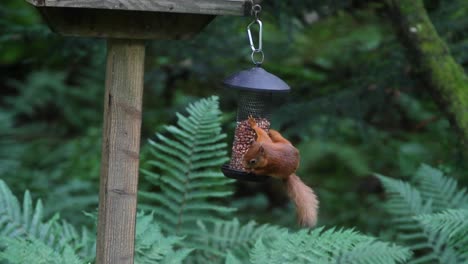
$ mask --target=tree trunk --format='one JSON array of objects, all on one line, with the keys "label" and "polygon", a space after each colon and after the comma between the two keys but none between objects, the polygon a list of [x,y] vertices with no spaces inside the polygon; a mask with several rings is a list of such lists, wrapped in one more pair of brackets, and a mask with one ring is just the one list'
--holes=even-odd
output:
[{"label": "tree trunk", "polygon": [[400,39],[406,49],[416,74],[421,77],[427,89],[432,95],[434,99],[439,105],[442,111],[446,113],[448,118],[457,131],[460,136],[462,151],[466,159],[468,156],[468,79],[463,69],[453,58],[446,43],[441,39],[430,20],[424,7],[423,0],[387,0],[388,8],[393,24],[397,31]]}]

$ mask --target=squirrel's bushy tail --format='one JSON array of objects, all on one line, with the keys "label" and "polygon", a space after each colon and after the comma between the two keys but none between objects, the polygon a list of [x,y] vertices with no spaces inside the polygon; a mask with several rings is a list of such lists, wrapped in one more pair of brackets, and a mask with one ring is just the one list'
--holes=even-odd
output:
[{"label": "squirrel's bushy tail", "polygon": [[297,213],[298,221],[301,226],[305,226],[312,227],[316,224],[318,215],[318,209],[319,203],[315,194],[313,190],[302,182],[302,180],[295,174],[290,175],[286,181],[287,187],[287,191],[289,196],[295,204]]}]

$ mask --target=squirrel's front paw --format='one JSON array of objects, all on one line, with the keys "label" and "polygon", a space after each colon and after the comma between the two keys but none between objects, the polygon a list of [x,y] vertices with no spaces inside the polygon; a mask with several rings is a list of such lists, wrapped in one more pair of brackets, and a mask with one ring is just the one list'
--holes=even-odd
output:
[{"label": "squirrel's front paw", "polygon": [[253,127],[257,126],[255,119],[252,115],[249,115],[248,120],[249,125],[253,128]]}]

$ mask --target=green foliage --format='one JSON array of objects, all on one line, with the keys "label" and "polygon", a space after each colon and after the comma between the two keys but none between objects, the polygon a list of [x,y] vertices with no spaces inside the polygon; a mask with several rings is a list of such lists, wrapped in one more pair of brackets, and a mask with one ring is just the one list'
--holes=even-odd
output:
[{"label": "green foliage", "polygon": [[[457,211],[458,215],[455,216],[455,211],[449,211],[440,215],[434,214],[448,209],[467,209],[468,194],[465,189],[461,189],[457,188],[457,183],[454,179],[444,176],[441,171],[430,167],[426,165],[421,166],[413,178],[416,184],[412,185],[409,183],[379,175],[378,176],[385,188],[387,195],[387,200],[385,204],[385,209],[392,217],[394,229],[396,233],[396,240],[405,244],[415,253],[414,261],[418,263],[462,263],[467,260],[458,251],[460,247],[465,247],[464,243],[453,245],[453,241],[449,243],[449,234],[452,232],[458,233],[459,229],[453,229],[454,225],[447,225],[445,230],[437,229],[443,219],[454,215],[453,221],[461,220],[460,215],[465,211]],[[428,219],[440,219],[432,224]],[[465,222],[461,227],[463,234],[463,229],[466,224]],[[453,248],[447,246],[452,244]]]},{"label": "green foliage", "polygon": [[[9,97],[5,98],[5,103],[12,108],[13,114],[33,119],[39,116],[48,114],[48,112],[52,112],[61,113],[55,118],[61,122],[54,125],[63,132],[69,132],[64,129],[76,129],[85,124],[96,124],[101,120],[101,116],[94,113],[101,108],[95,107],[101,99],[103,93],[101,87],[95,87],[98,85],[93,85],[86,90],[83,90],[79,87],[70,85],[65,82],[67,77],[65,72],[38,71],[30,74],[24,82],[12,81],[10,85],[16,89],[19,94],[13,97]],[[89,74],[91,76],[81,76],[80,81],[80,85],[89,85],[90,79],[96,77]],[[77,113],[76,109],[81,109]]]},{"label": "green foliage", "polygon": [[88,224],[87,219],[80,214],[76,215],[74,210],[94,210],[97,204],[97,183],[100,154],[99,155],[101,130],[103,85],[104,75],[104,42],[90,39],[64,38],[52,33],[41,19],[40,13],[31,5],[25,1],[5,0],[0,8],[0,46],[2,50],[0,57],[0,79],[2,86],[0,100],[1,113],[10,119],[0,127],[0,177],[5,180],[16,195],[21,194],[25,189],[29,189],[33,197],[41,197],[49,206],[44,209],[44,217],[51,217],[56,210],[75,224]]},{"label": "green foliage", "polygon": [[16,131],[13,127],[13,122],[12,115],[6,112],[2,109],[0,109],[0,123],[2,124],[0,127],[0,176],[4,175],[11,171],[15,171],[19,167],[20,163],[18,159],[21,154],[24,150],[25,146],[19,143],[15,140],[14,135]]},{"label": "green foliage", "polygon": [[259,225],[252,220],[243,226],[236,218],[230,221],[216,221],[210,228],[200,221],[198,224],[200,228],[199,233],[195,239],[195,245],[203,249],[203,256],[211,261],[224,259],[226,256],[226,262],[230,258],[248,260],[248,252],[255,244],[255,243],[260,237],[264,239],[271,240],[279,239],[286,234],[286,230],[277,226],[267,225]]},{"label": "green foliage", "polygon": [[[308,61],[312,59],[311,63],[319,65],[325,69],[331,70],[335,67],[344,67],[343,63],[355,58],[361,54],[372,55],[367,53],[374,51],[381,45],[384,40],[384,32],[386,29],[375,23],[375,19],[370,12],[357,12],[354,16],[344,13],[337,14],[337,19],[325,19],[319,22],[321,27],[325,27],[325,30],[318,27],[312,27],[308,28],[304,35],[297,38],[297,43],[301,53]],[[352,48],[351,52],[344,54],[340,51]],[[364,21],[355,18],[357,16],[368,18]],[[311,45],[310,38],[314,38],[317,42]]]},{"label": "green foliage", "polygon": [[[356,226],[367,232],[378,230],[379,226],[369,223],[361,212],[374,211],[365,203],[357,203],[363,198],[372,200],[375,190],[360,187],[368,185],[369,171],[377,171],[390,175],[408,175],[420,163],[442,163],[451,170],[462,171],[464,164],[456,138],[442,112],[436,110],[431,100],[410,74],[412,70],[385,16],[383,6],[373,1],[294,1],[290,3],[276,0],[263,3],[265,68],[285,80],[293,88],[287,104],[277,112],[271,124],[304,150],[310,150],[310,157],[303,150],[302,175],[327,202],[321,211],[323,223]],[[26,189],[49,204],[45,213],[49,218],[57,210],[75,224],[89,224],[83,216],[74,214],[68,204],[75,204],[80,210],[91,211],[95,208],[99,164],[103,90],[105,67],[105,41],[96,39],[66,38],[53,34],[41,20],[40,13],[23,0],[3,0],[0,9],[0,45],[3,51],[0,56],[1,112],[9,116],[11,136],[5,137],[0,130],[0,168],[3,177],[15,194],[20,194]],[[219,81],[231,73],[250,66],[250,50],[245,38],[245,27],[251,19],[226,16],[217,18],[194,39],[185,41],[157,41],[147,43],[144,107],[142,127],[143,140],[171,120],[173,111],[182,111],[185,104],[203,96],[221,92],[228,136],[232,131],[235,106],[234,98],[218,89]],[[466,5],[461,1],[436,1],[430,6],[431,17],[439,30],[449,42],[456,58],[461,60],[466,54]],[[274,199],[270,197],[262,203],[251,203],[251,209],[265,205],[257,220],[269,222],[271,209],[281,215],[285,208],[286,198]],[[349,204],[336,202],[333,198],[335,192],[344,193]],[[266,187],[254,192],[257,197],[274,191]],[[355,213],[344,210],[350,204],[360,204]],[[143,180],[140,188],[146,190],[154,188]],[[240,218],[249,218],[249,212],[241,211]],[[239,199],[249,199],[249,192],[244,192]]]},{"label": "green foliage", "polygon": [[159,223],[164,231],[173,234],[191,234],[196,226],[196,221],[211,221],[215,219],[225,219],[233,209],[214,203],[214,199],[230,196],[232,192],[224,186],[233,181],[224,177],[219,170],[220,166],[227,161],[226,152],[225,134],[221,133],[220,114],[217,97],[211,97],[189,105],[187,109],[189,116],[178,115],[177,126],[166,126],[165,131],[170,135],[165,135],[161,133],[156,134],[158,141],[150,140],[152,159],[147,162],[155,168],[160,168],[161,172],[146,170],[142,171],[146,179],[154,186],[160,188],[160,191],[153,192],[141,191],[140,195],[144,200],[142,208],[154,210],[156,216],[161,219]]},{"label": "green foliage", "polygon": [[[324,228],[304,229],[294,232],[278,226],[257,224],[253,220],[243,225],[236,219],[226,221],[232,214],[233,208],[223,205],[220,198],[230,197],[231,193],[228,189],[233,182],[225,178],[215,169],[226,161],[226,144],[221,142],[226,136],[221,133],[219,103],[215,96],[188,105],[187,116],[178,114],[177,126],[165,126],[166,134],[156,133],[157,141],[149,141],[152,157],[146,162],[152,166],[142,172],[152,185],[154,190],[141,192],[145,202],[141,207],[152,208],[152,212],[148,214],[141,212],[137,214],[135,253],[135,263],[253,263],[405,263],[411,256],[410,249],[416,262],[463,263],[466,258],[467,236],[466,213],[467,195],[465,190],[458,188],[457,182],[443,175],[440,171],[423,164],[413,178],[414,185],[382,176],[378,176],[387,191],[388,201],[385,207],[394,217],[398,241],[405,243],[409,249],[386,242],[379,241],[374,237],[361,234],[351,229]],[[28,261],[35,258],[39,263],[80,263],[92,260],[94,252],[94,241],[85,230],[80,235],[74,227],[63,221],[59,223],[58,216],[45,222],[43,215],[43,208],[40,199],[34,207],[29,192],[25,193],[22,207],[4,182],[0,181],[0,234],[5,238],[0,245],[0,257],[15,264],[13,257],[18,256],[19,261]],[[465,208],[434,215],[430,214],[447,208]]]},{"label": "green foliage", "polygon": [[[384,14],[385,8],[379,1],[305,0],[286,1],[275,0],[263,2],[265,68],[286,81],[293,89],[285,105],[278,107],[271,124],[301,149],[301,178],[316,190],[321,202],[320,223],[331,226],[355,226],[366,234],[388,229],[386,218],[376,208],[381,198],[381,188],[369,172],[374,171],[408,178],[421,163],[440,164],[438,168],[458,177],[458,185],[434,180],[418,182],[412,177],[412,185],[406,187],[406,206],[427,206],[429,213],[443,211],[446,203],[454,205],[464,201],[456,190],[468,183],[466,163],[456,135],[445,117],[419,82]],[[74,226],[94,224],[80,212],[96,210],[97,202],[103,92],[105,68],[105,40],[57,36],[50,31],[36,10],[24,0],[3,0],[0,9],[0,176],[18,198],[28,188],[33,198],[41,197],[47,206],[42,208],[42,223],[47,224],[58,212],[73,225],[56,220],[62,228],[60,239],[67,241],[73,236],[88,241]],[[229,74],[251,65],[249,58],[251,52],[245,37],[245,28],[252,18],[217,17],[202,33],[192,40],[149,42],[146,50],[144,107],[141,138],[148,138],[155,130],[163,131],[160,135],[174,141],[178,140],[172,132],[160,129],[166,123],[174,121],[173,111],[183,111],[184,104],[215,93],[222,94],[223,108],[223,125],[228,135],[234,131],[235,98],[217,89],[219,82]],[[236,190],[235,195],[200,199],[211,206],[227,208],[240,207],[235,216],[243,220],[232,220],[233,214],[215,210],[196,209],[205,221],[199,222],[185,218],[188,210],[184,209],[181,220],[185,226],[176,234],[186,237],[173,243],[173,250],[194,248],[185,262],[218,263],[248,263],[248,247],[254,247],[256,236],[272,235],[263,242],[281,235],[282,228],[261,223],[281,223],[288,227],[294,227],[293,207],[277,182],[261,185],[220,183],[209,190],[223,193],[227,188]],[[425,4],[440,35],[446,40],[455,59],[467,70],[468,64],[467,4],[465,0],[427,0]],[[170,171],[142,161],[146,176],[141,178],[139,188],[150,195],[157,194],[167,199],[167,206],[142,195],[143,208],[158,208],[174,214],[169,207],[189,191],[176,191],[163,177],[172,177]],[[432,250],[424,227],[410,212],[406,212],[418,236],[411,239],[411,229],[407,240],[422,244],[424,249],[415,251],[418,257]],[[172,239],[176,218],[167,219],[155,213],[162,233]],[[142,150],[143,161],[153,160],[171,167],[150,152],[165,153],[145,143]],[[175,152],[177,148],[165,144],[157,136],[154,142]],[[166,154],[181,164],[179,157]],[[444,195],[445,190],[456,195]],[[145,246],[145,252],[153,250]]]},{"label": "green foliage", "polygon": [[[230,221],[223,221],[219,214],[232,212],[232,208],[213,205],[214,200],[205,198],[221,198],[218,186],[231,183],[216,172],[207,170],[213,166],[220,166],[225,160],[225,151],[217,152],[226,146],[217,142],[225,136],[220,135],[219,122],[218,98],[212,97],[192,104],[187,109],[188,117],[178,114],[178,127],[173,126],[165,127],[174,139],[157,133],[158,142],[150,141],[153,156],[149,163],[162,169],[160,173],[147,170],[143,171],[146,178],[160,188],[155,193],[145,192],[139,193],[148,201],[156,201],[159,206],[152,208],[159,219],[164,232],[186,236],[184,240],[176,241],[184,248],[193,248],[197,250],[186,259],[190,263],[220,263],[224,260],[228,263],[246,263],[251,259],[252,263],[262,263],[274,261],[278,263],[300,263],[300,260],[317,261],[321,263],[326,261],[339,260],[344,263],[400,263],[409,256],[408,250],[378,241],[373,238],[357,234],[353,231],[339,231],[319,229],[311,232],[305,230],[290,234],[283,228],[267,225],[259,225],[252,221],[242,226],[237,219]],[[192,168],[200,169],[203,173],[193,173]],[[206,142],[204,146],[198,147],[199,142]],[[203,195],[198,195],[201,191],[197,188],[203,188]],[[192,147],[201,151],[189,151]],[[187,188],[186,186],[196,186],[196,188]],[[144,207],[149,207],[147,201]],[[196,211],[196,217],[191,216]],[[330,255],[333,251],[336,255]]]},{"label": "green foliage", "polygon": [[33,205],[29,191],[25,191],[22,208],[19,202],[7,186],[4,181],[0,180],[0,200],[1,204],[0,208],[1,222],[1,236],[27,236],[36,237],[39,239],[46,241],[54,241],[53,235],[50,231],[53,225],[53,221],[43,223],[42,215],[43,213],[43,206],[40,200],[36,203],[36,206]]},{"label": "green foliage", "polygon": [[455,179],[444,176],[444,172],[424,164],[416,171],[414,178],[414,182],[420,192],[423,199],[427,201],[431,200],[431,204],[433,212],[438,212],[450,208],[461,208],[468,209],[468,194],[466,188],[460,188],[458,183]]},{"label": "green foliage", "polygon": [[184,246],[198,249],[195,258],[204,259],[200,254],[206,249],[205,245],[207,241],[200,242],[199,236],[200,232],[197,222],[203,221],[211,225],[216,222],[228,218],[234,210],[217,202],[221,198],[228,197],[233,193],[228,189],[233,181],[225,178],[219,170],[220,166],[227,161],[226,152],[225,134],[221,133],[220,114],[219,106],[217,97],[210,97],[191,104],[186,109],[188,116],[177,114],[177,126],[165,126],[166,134],[156,133],[157,141],[149,140],[151,159],[147,162],[153,170],[143,170],[146,179],[157,189],[153,191],[139,191],[140,195],[143,199],[141,207],[147,209],[151,209],[159,219],[158,223],[165,233],[187,236],[185,240],[179,242]]},{"label": "green foliage", "polygon": [[251,260],[253,264],[268,263],[376,263],[402,263],[410,257],[410,252],[405,248],[378,241],[374,238],[362,235],[352,230],[339,230],[318,228],[312,231],[307,230],[303,230],[296,233],[281,236],[274,240],[259,239],[251,253]]},{"label": "green foliage", "polygon": [[[69,140],[64,145],[59,138],[45,134],[45,137],[34,139],[26,144],[16,144],[22,147],[19,151],[21,165],[15,171],[14,169],[3,172],[2,177],[8,184],[14,193],[18,195],[22,190],[29,189],[34,197],[40,196],[49,206],[44,209],[44,217],[52,217],[55,212],[59,211],[62,217],[73,220],[72,224],[90,224],[89,220],[82,214],[76,215],[76,211],[93,211],[97,205],[98,182],[99,170],[101,130],[90,128],[84,135]],[[28,135],[31,131],[25,131],[20,129],[17,135]],[[15,152],[6,153],[7,157],[11,155],[16,156]],[[69,202],[73,200],[73,207]],[[42,158],[37,158],[37,154]]]},{"label": "green foliage", "polygon": [[[48,206],[45,210],[46,216],[51,216],[55,212],[61,212],[62,217],[68,218],[73,217],[73,224],[89,224],[89,219],[83,215],[75,215],[77,210],[82,211],[93,211],[97,207],[98,201],[98,193],[101,151],[101,138],[102,130],[92,127],[81,136],[69,141],[65,144],[57,147],[53,154],[62,156],[51,157],[51,162],[60,162],[55,166],[54,174],[51,175],[44,172],[39,175],[33,180],[38,182],[36,186],[41,186],[39,185],[47,180],[47,185],[43,187],[48,190],[44,195],[44,199]],[[69,203],[70,200],[74,201],[72,208]]]},{"label": "green foliage", "polygon": [[64,221],[60,223],[58,215],[47,221],[43,219],[43,214],[44,206],[39,199],[34,207],[29,191],[25,192],[23,200],[23,206],[21,206],[18,200],[12,193],[4,181],[0,180],[0,237],[22,238],[16,242],[18,243],[35,244],[35,240],[41,241],[47,246],[56,251],[61,252],[65,250],[68,246],[76,253],[86,259],[93,258],[94,251],[93,240],[87,231],[84,227],[80,235],[75,228]]},{"label": "green foliage", "polygon": [[[29,191],[25,192],[22,209],[16,198],[4,182],[0,180],[0,260],[7,260],[11,263],[83,263],[94,259],[95,249],[95,239],[84,227],[80,235],[74,227],[65,221],[59,221],[58,216],[47,221],[43,221],[43,206],[40,200],[33,206]],[[174,249],[175,245],[183,238],[171,236],[164,238],[159,227],[155,222],[152,214],[146,214],[140,211],[137,215],[137,220],[135,244],[135,263],[181,263],[192,249]]]},{"label": "green foliage", "polygon": [[[50,256],[58,261],[52,263],[60,263],[60,258],[65,257],[69,257],[73,261],[75,254],[86,260],[92,260],[94,253],[93,239],[84,227],[80,235],[75,228],[64,221],[60,224],[58,215],[51,219],[46,221],[43,217],[43,206],[41,200],[37,201],[34,207],[29,191],[24,192],[23,205],[21,208],[19,201],[12,193],[4,181],[0,180],[0,236],[4,237],[7,242],[4,246],[8,247],[2,257],[9,259],[12,255],[18,253],[15,246],[24,245],[26,249],[37,247],[37,254],[46,256],[55,251],[60,255]],[[26,259],[33,256],[27,250],[20,255]]]},{"label": "green foliage", "polygon": [[191,249],[174,249],[174,245],[180,243],[183,238],[174,236],[164,237],[154,219],[153,214],[146,214],[140,211],[137,215],[137,219],[135,243],[135,263],[138,264],[167,263],[181,263],[191,251]]},{"label": "green foliage", "polygon": [[430,16],[438,32],[448,43],[452,54],[455,60],[466,68],[468,60],[468,45],[467,41],[468,33],[468,20],[466,17],[468,14],[468,7],[463,0],[441,0],[437,8],[430,9]]},{"label": "green foliage", "polygon": [[[319,197],[326,201],[321,208],[321,221],[334,225],[356,226],[367,232],[377,232],[382,228],[381,213],[375,209],[372,201],[378,199],[379,185],[369,175],[369,171],[376,171],[391,175],[410,176],[421,163],[442,164],[462,177],[461,181],[466,181],[466,156],[458,143],[458,137],[448,121],[413,74],[413,69],[387,17],[382,15],[386,7],[375,1],[350,1],[344,10],[323,14],[320,7],[303,11],[305,15],[317,12],[314,21],[299,27],[287,28],[291,35],[291,54],[282,60],[280,65],[273,64],[274,73],[287,80],[293,89],[289,99],[273,115],[272,126],[280,131],[300,148],[302,160],[299,175],[317,190]],[[459,33],[465,30],[454,26],[464,24],[465,19],[453,18],[457,8],[461,10],[467,5],[458,1],[427,1],[441,3],[430,11],[435,13],[450,6],[450,10],[435,17],[438,23],[449,23],[442,31],[446,36],[454,34],[464,40]],[[343,1],[334,1],[326,7],[333,11]],[[314,1],[313,5],[320,6],[320,1]],[[351,206],[355,206],[356,210],[346,210]],[[342,194],[337,198],[336,193]]]},{"label": "green foliage", "polygon": [[76,264],[84,264],[83,260],[79,258],[69,246],[66,246],[61,253],[58,252],[40,240],[33,238],[17,238],[1,237],[0,248],[0,260],[7,260],[11,264],[37,263],[38,264],[61,264],[65,263]]},{"label": "green foliage", "polygon": [[[423,227],[426,236],[432,244],[432,249],[442,249],[446,252],[448,251],[453,255],[447,256],[443,256],[438,260],[442,263],[449,263],[445,258],[446,257],[452,257],[453,260],[450,263],[463,263],[463,261],[468,261],[468,210],[464,209],[451,209],[435,214],[422,215],[415,217]],[[440,256],[441,252],[435,252]]]},{"label": "green foliage", "polygon": [[342,168],[350,173],[357,175],[364,175],[369,172],[368,162],[358,150],[349,146],[345,146],[330,142],[324,142],[313,140],[309,140],[299,147],[302,156],[304,156],[300,170],[304,174],[318,164],[324,163],[328,161],[331,162],[338,162]]}]

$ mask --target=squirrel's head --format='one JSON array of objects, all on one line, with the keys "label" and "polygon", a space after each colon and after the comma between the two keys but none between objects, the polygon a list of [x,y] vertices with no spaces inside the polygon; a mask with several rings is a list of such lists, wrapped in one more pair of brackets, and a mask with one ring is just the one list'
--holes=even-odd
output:
[{"label": "squirrel's head", "polygon": [[244,167],[247,169],[251,169],[256,168],[263,167],[266,160],[265,157],[265,150],[262,144],[257,142],[254,142],[249,148],[245,155],[244,156],[244,161],[243,159]]}]

